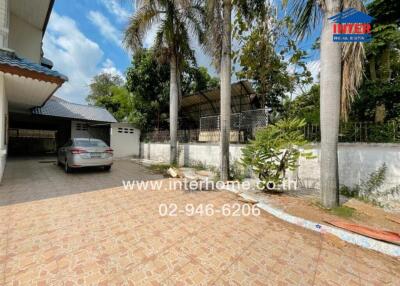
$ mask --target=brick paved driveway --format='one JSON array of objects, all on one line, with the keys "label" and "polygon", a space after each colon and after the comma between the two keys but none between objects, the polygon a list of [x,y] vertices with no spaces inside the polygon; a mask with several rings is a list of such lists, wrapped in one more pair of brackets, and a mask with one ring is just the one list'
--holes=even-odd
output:
[{"label": "brick paved driveway", "polygon": [[56,158],[50,157],[33,157],[31,158],[8,158],[5,171],[2,182],[0,186],[0,205],[25,202],[34,201],[41,199],[47,199],[52,197],[56,197],[120,186],[123,180],[133,180],[158,179],[163,176],[153,174],[146,169],[128,160],[115,160],[112,168],[110,172],[106,172],[95,168],[79,170],[69,174],[65,174],[62,168],[56,165]]},{"label": "brick paved driveway", "polygon": [[[138,179],[152,176],[146,171],[130,162],[121,161],[112,173],[82,173],[66,175],[48,166],[44,168],[45,175],[33,169],[31,175],[36,174],[40,179],[34,182],[15,174],[6,173],[5,180],[0,189],[1,200],[0,213],[0,268],[2,272],[0,285],[229,285],[399,285],[400,264],[398,260],[349,245],[345,247],[333,244],[326,238],[283,222],[263,212],[260,217],[248,216],[235,217],[218,215],[210,216],[192,216],[160,217],[158,208],[160,203],[176,203],[180,210],[187,204],[195,205],[213,203],[215,210],[227,203],[237,203],[236,196],[225,192],[187,192],[172,190],[146,191],[125,191],[121,188],[99,189],[102,183],[115,183],[124,176]],[[23,167],[26,173],[29,169],[26,163]]]}]

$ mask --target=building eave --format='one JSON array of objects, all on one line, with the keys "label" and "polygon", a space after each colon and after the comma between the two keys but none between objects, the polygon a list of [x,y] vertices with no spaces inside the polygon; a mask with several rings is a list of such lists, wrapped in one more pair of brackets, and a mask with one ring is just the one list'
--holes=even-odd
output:
[{"label": "building eave", "polygon": [[69,79],[64,75],[56,71],[23,58],[18,57],[13,51],[0,49],[0,70],[1,72],[24,77],[57,84],[57,85],[61,86],[63,83]]},{"label": "building eave", "polygon": [[60,87],[66,80],[62,78],[48,75],[38,72],[27,69],[22,68],[5,64],[0,64],[0,71],[4,73],[7,73],[20,76],[38,80],[52,83],[56,83]]},{"label": "building eave", "polygon": [[55,0],[50,0],[49,6],[48,9],[44,23],[43,27],[42,28],[42,37],[44,37],[45,32],[47,28],[48,23],[50,18],[51,13],[54,6]]}]

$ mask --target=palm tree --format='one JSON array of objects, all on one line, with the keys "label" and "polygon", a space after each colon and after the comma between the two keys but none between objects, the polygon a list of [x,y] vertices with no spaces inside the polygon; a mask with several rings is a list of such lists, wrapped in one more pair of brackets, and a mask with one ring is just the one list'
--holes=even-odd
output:
[{"label": "palm tree", "polygon": [[316,24],[322,21],[322,25],[320,53],[320,113],[321,135],[321,159],[320,171],[321,199],[324,206],[330,208],[337,206],[339,204],[338,157],[337,149],[339,130],[339,125],[340,117],[347,121],[347,114],[349,110],[349,106],[361,82],[362,76],[364,53],[363,45],[359,43],[341,44],[333,41],[332,36],[332,25],[328,19],[338,13],[344,8],[353,7],[362,10],[366,10],[360,0],[292,0],[291,6],[296,22],[294,31],[296,35],[302,38],[314,28]]},{"label": "palm tree", "polygon": [[205,43],[206,49],[212,56],[215,65],[219,71],[220,75],[220,176],[222,181],[225,181],[229,179],[229,152],[230,138],[231,116],[231,22],[232,0],[207,0],[206,6],[207,16],[207,28],[209,32]]},{"label": "palm tree", "polygon": [[177,144],[178,116],[178,111],[180,92],[180,74],[183,63],[187,60],[195,61],[194,53],[190,46],[190,41],[189,32],[198,36],[200,41],[202,41],[203,32],[202,23],[203,8],[198,1],[182,0],[140,0],[136,2],[137,4],[137,10],[131,19],[125,32],[124,39],[124,43],[127,48],[135,52],[143,48],[143,39],[148,31],[153,27],[157,28],[155,39],[152,48],[160,61],[168,60],[170,67],[170,164],[176,164],[178,159]]},{"label": "palm tree", "polygon": [[231,15],[234,4],[236,9],[241,11],[246,16],[251,15],[252,9],[257,9],[257,4],[261,3],[265,0],[241,0],[237,1],[229,0],[206,0],[206,23],[207,37],[203,42],[206,52],[212,56],[213,62],[220,74],[220,177],[223,182],[229,179],[229,152],[230,140],[231,118],[231,72],[232,68],[231,59],[231,46],[232,30]]}]

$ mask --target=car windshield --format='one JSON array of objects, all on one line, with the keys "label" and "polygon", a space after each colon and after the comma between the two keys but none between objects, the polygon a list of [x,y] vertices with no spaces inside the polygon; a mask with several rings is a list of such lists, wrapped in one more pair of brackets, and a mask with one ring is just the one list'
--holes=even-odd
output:
[{"label": "car windshield", "polygon": [[107,147],[107,146],[103,141],[96,139],[93,139],[89,140],[75,140],[75,146],[86,147]]}]

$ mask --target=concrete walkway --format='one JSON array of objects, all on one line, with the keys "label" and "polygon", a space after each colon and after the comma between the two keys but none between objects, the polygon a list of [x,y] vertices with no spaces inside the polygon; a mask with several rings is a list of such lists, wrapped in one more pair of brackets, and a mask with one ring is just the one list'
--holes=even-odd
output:
[{"label": "concrete walkway", "polygon": [[[283,222],[263,212],[258,216],[225,216],[217,212],[213,216],[200,215],[188,216],[181,212],[188,204],[199,205],[213,204],[213,210],[220,210],[224,204],[233,205],[238,202],[236,196],[227,192],[186,192],[168,189],[141,191],[137,190],[127,191],[122,188],[98,189],[99,185],[106,173],[86,174],[56,175],[51,176],[47,185],[42,180],[38,182],[22,178],[15,178],[8,172],[4,184],[0,189],[3,204],[0,208],[0,266],[1,271],[0,285],[314,285],[399,285],[400,261],[395,259],[350,245],[340,245],[326,237]],[[176,216],[159,216],[159,204],[177,204]],[[127,173],[126,176],[152,176],[139,166],[135,166],[137,174]],[[121,162],[121,166],[130,166],[131,162]],[[29,194],[22,193],[24,183]],[[72,190],[67,195],[66,189]]]}]

